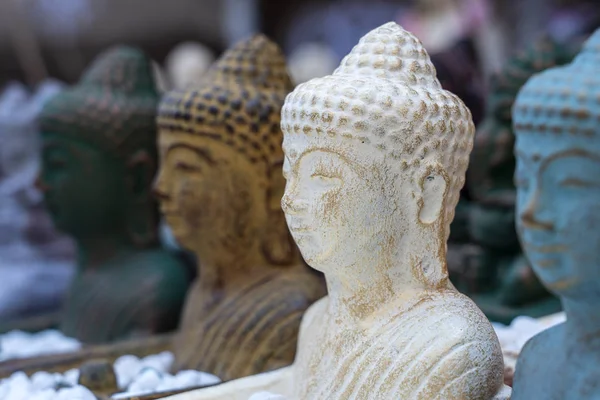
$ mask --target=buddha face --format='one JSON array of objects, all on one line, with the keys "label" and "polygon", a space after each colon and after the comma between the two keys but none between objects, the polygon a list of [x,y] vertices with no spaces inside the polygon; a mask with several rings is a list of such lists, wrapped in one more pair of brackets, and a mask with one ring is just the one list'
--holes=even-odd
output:
[{"label": "buddha face", "polygon": [[127,193],[124,165],[115,158],[85,143],[65,138],[53,133],[42,133],[42,164],[39,179],[40,186],[44,193],[45,202],[49,212],[57,228],[78,238],[92,237],[104,234],[112,234],[123,229],[126,211]]},{"label": "buddha face", "polygon": [[517,226],[522,245],[535,271],[548,288],[559,295],[575,298],[600,295],[600,173],[600,152],[598,148],[598,138],[588,139],[569,137],[541,137],[535,134],[518,135],[515,151],[517,158],[515,181],[518,189],[517,202]]},{"label": "buddha face", "polygon": [[[294,135],[285,137],[284,144],[285,159],[283,169],[287,182],[282,203],[289,229],[305,260],[314,268],[324,272],[332,268],[348,266],[357,262],[366,254],[379,254],[378,246],[389,220],[391,204],[387,201],[383,182],[374,167],[382,156],[369,146],[361,143],[346,143],[337,138],[319,139],[301,135]],[[362,159],[368,154],[371,160]]]},{"label": "buddha face", "polygon": [[265,201],[266,183],[256,171],[256,167],[232,148],[213,139],[183,133],[161,132],[159,136],[160,170],[155,182],[155,192],[160,202],[162,212],[174,236],[183,247],[196,251],[201,243],[212,243],[216,240],[226,241],[230,238],[243,239],[256,235],[261,224],[254,222],[263,220],[266,207],[256,207],[261,201]]}]

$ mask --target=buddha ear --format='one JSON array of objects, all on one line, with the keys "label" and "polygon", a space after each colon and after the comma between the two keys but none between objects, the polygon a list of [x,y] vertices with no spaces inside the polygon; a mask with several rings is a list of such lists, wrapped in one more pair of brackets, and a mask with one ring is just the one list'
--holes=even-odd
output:
[{"label": "buddha ear", "polygon": [[421,196],[419,200],[419,219],[422,224],[429,225],[437,221],[443,213],[444,205],[449,181],[448,176],[444,168],[440,164],[436,163],[427,167],[424,174],[422,174],[419,180],[419,184],[421,191]]},{"label": "buddha ear", "polygon": [[128,182],[131,193],[137,200],[148,196],[152,186],[156,169],[156,163],[147,150],[141,149],[134,153],[129,159],[127,164],[129,180]]}]

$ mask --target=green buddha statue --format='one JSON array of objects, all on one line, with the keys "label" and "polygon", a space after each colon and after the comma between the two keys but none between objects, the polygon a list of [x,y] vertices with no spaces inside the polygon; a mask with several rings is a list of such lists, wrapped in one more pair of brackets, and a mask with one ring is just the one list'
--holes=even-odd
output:
[{"label": "green buddha statue", "polygon": [[99,56],[77,85],[52,98],[44,107],[39,120],[43,144],[42,163],[38,184],[44,195],[46,205],[57,228],[73,237],[78,245],[78,270],[71,284],[59,325],[63,332],[86,343],[98,343],[174,330],[178,324],[180,313],[191,277],[189,270],[180,260],[161,248],[158,238],[159,213],[151,192],[152,184],[157,168],[156,127],[155,118],[159,99],[150,61],[139,49],[117,46]]},{"label": "green buddha statue", "polygon": [[468,231],[470,241],[474,244],[468,253],[468,262],[461,261],[460,265],[467,266],[466,270],[458,271],[449,264],[453,282],[458,289],[471,296],[488,317],[495,321],[507,323],[520,314],[537,317],[560,311],[560,302],[543,287],[522,254],[515,228],[515,208],[516,190],[513,181],[515,162],[513,151],[515,137],[512,128],[511,110],[518,91],[532,75],[554,66],[568,63],[576,54],[580,43],[560,43],[548,37],[544,37],[509,61],[506,65],[491,81],[491,94],[488,99],[485,118],[478,128],[467,177],[467,188],[471,197],[468,207]]}]

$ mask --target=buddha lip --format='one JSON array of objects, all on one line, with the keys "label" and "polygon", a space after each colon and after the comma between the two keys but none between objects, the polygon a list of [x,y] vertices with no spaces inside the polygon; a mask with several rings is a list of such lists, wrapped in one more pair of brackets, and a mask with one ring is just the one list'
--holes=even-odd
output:
[{"label": "buddha lip", "polygon": [[541,253],[558,253],[563,252],[567,250],[567,247],[563,245],[558,244],[546,245],[539,246],[531,243],[529,242],[524,242],[524,246],[529,250],[535,251]]}]

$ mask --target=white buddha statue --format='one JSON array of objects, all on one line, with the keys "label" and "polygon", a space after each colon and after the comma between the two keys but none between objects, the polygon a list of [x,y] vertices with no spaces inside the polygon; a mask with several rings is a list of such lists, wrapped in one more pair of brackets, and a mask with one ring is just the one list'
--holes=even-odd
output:
[{"label": "white buddha statue", "polygon": [[282,369],[169,398],[173,400],[239,399],[260,398],[305,400],[394,399],[509,399],[510,389],[503,386],[503,361],[500,346],[491,324],[470,299],[456,291],[449,281],[446,266],[446,243],[473,142],[474,128],[469,110],[456,96],[442,89],[429,58],[418,39],[393,22],[366,34],[333,74],[301,85],[287,97],[282,113],[287,186],[282,202],[290,231],[308,264],[325,274],[330,294],[309,308],[302,321],[295,363]]}]

